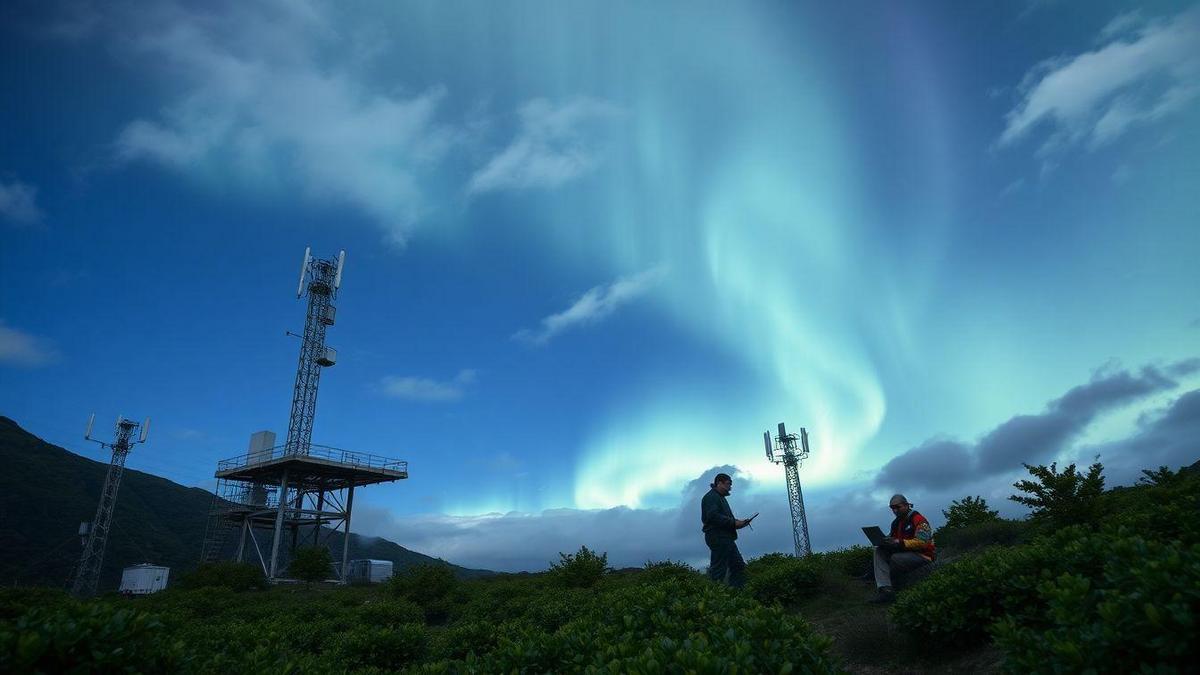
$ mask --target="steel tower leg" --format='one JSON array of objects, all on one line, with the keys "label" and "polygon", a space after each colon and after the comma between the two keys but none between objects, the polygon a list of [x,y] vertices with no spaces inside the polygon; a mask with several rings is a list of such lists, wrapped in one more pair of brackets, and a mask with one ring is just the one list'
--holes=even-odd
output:
[{"label": "steel tower leg", "polygon": [[348,553],[350,538],[350,530],[352,509],[354,492],[354,485],[350,485],[348,492],[344,522],[345,532],[343,543],[341,574],[341,583],[346,584],[348,580]]},{"label": "steel tower leg", "polygon": [[277,512],[274,530],[270,563],[269,575],[269,579],[273,580],[276,578],[277,570],[278,555],[283,527],[284,513],[287,507],[287,497],[288,475],[287,469],[285,467],[281,480]]}]

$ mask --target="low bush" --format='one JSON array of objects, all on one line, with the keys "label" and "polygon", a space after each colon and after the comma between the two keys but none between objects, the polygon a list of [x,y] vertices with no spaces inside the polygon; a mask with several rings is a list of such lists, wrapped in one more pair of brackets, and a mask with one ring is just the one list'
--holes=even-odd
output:
[{"label": "low bush", "polygon": [[410,567],[395,575],[387,583],[386,587],[393,593],[409,599],[422,605],[445,597],[458,587],[459,581],[455,576],[453,571],[448,565],[422,564]]},{"label": "low bush", "polygon": [[428,650],[428,639],[424,626],[420,624],[405,624],[393,627],[357,626],[340,634],[331,644],[331,655],[343,669],[373,667],[390,671],[398,670],[423,658]]},{"label": "low bush", "polygon": [[874,548],[869,546],[851,546],[851,547],[820,553],[813,554],[814,559],[820,567],[832,573],[846,575],[857,576],[873,569],[873,560]]},{"label": "low bush", "polygon": [[254,564],[231,562],[219,562],[200,565],[195,571],[182,575],[175,587],[182,589],[212,588],[218,587],[240,592],[256,589],[265,589],[268,585],[260,567]]},{"label": "low bush", "polygon": [[993,545],[1012,546],[1026,542],[1030,534],[1029,522],[1004,519],[997,519],[953,528],[943,527],[936,532],[935,540],[940,551],[944,553],[960,554],[964,552]]},{"label": "low bush", "polygon": [[805,621],[778,608],[761,606],[745,595],[699,579],[665,582],[604,592],[585,615],[552,633],[525,627],[500,641],[497,648],[486,654],[427,665],[422,672],[439,673],[462,672],[492,673],[535,672],[643,673],[648,672],[841,672],[829,653],[830,641],[813,633]]},{"label": "low bush", "polygon": [[551,564],[549,572],[552,578],[568,588],[590,588],[596,585],[610,570],[607,563],[607,553],[597,553],[582,545],[580,550],[573,554],[560,553],[560,562]]},{"label": "low bush", "polygon": [[752,596],[764,603],[779,603],[785,606],[794,606],[813,594],[820,585],[821,577],[821,559],[812,556],[801,558],[779,553],[771,553],[752,560],[747,564],[747,589]]},{"label": "low bush", "polygon": [[1193,670],[1200,659],[1196,617],[1200,616],[1200,545],[1187,546],[1149,542],[1136,536],[1114,541],[1098,580],[1069,572],[1040,583],[1036,590],[1046,606],[1047,626],[1030,626],[1011,617],[1002,617],[994,626],[995,639],[1007,654],[1006,668],[1012,672],[1185,672]]},{"label": "low bush", "polygon": [[357,622],[371,626],[381,626],[385,627],[413,623],[422,623],[424,619],[424,610],[418,605],[404,598],[379,598],[364,604],[357,609],[356,616]]},{"label": "low bush", "polygon": [[85,604],[72,603],[46,609],[33,609],[11,622],[0,625],[0,672],[18,673],[25,672],[61,673],[176,672],[188,666],[188,659],[182,642],[167,640],[162,623],[147,613],[98,602]]}]

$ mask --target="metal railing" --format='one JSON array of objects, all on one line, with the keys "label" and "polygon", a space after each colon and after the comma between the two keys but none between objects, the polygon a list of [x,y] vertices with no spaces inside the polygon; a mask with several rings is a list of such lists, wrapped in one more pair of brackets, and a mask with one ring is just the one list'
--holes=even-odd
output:
[{"label": "metal railing", "polygon": [[220,461],[218,465],[218,472],[241,468],[254,464],[290,457],[311,457],[367,469],[401,472],[407,473],[407,462],[372,454],[313,444],[299,452],[289,451],[286,445],[279,445],[266,450],[246,454]]}]

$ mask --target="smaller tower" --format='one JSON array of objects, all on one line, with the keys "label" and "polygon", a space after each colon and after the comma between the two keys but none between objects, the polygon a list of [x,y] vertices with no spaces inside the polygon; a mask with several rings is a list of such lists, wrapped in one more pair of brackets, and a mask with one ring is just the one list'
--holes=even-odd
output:
[{"label": "smaller tower", "polygon": [[798,473],[798,469],[802,461],[808,457],[809,451],[806,429],[802,428],[799,435],[787,433],[784,423],[780,422],[778,426],[778,433],[773,447],[769,432],[764,432],[763,436],[767,458],[771,462],[784,465],[793,529],[795,555],[799,557],[811,555],[811,548],[805,511]]},{"label": "smaller tower", "polygon": [[[134,444],[146,442],[150,421],[148,417],[142,424],[118,416],[115,431],[115,439],[111,444],[90,437],[95,417],[94,412],[90,417],[84,437],[112,450],[112,456],[95,517],[89,527],[81,523],[80,536],[85,537],[83,553],[72,583],[71,594],[82,597],[95,594],[103,561],[108,536],[111,528],[113,513],[127,455]],[[137,439],[133,441],[135,433],[140,427],[141,431]]]}]

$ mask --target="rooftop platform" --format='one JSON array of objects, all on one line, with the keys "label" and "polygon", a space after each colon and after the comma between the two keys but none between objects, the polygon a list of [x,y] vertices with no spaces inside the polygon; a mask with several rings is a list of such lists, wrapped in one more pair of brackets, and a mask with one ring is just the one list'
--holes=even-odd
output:
[{"label": "rooftop platform", "polygon": [[288,452],[286,446],[282,445],[264,451],[242,455],[219,462],[215,478],[256,483],[279,484],[286,469],[289,485],[298,487],[311,486],[326,490],[337,490],[353,486],[359,486],[408,479],[407,462],[370,454],[339,449],[326,446],[311,445],[306,448],[307,452]]}]

